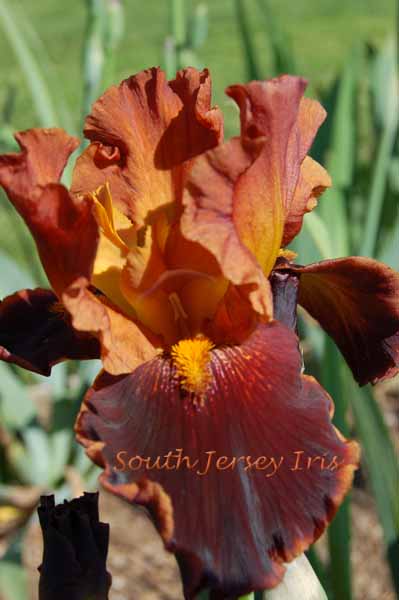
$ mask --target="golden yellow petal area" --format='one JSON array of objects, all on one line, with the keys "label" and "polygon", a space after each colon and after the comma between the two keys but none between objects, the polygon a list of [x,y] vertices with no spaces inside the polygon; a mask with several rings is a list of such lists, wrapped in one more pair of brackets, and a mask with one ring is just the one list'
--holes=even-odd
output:
[{"label": "golden yellow petal area", "polygon": [[167,211],[158,211],[147,225],[138,230],[125,215],[114,207],[109,185],[105,184],[90,194],[100,235],[91,283],[128,317],[140,322],[155,334],[162,337],[166,347],[170,347],[180,339],[187,337],[194,337],[202,332],[206,322],[213,318],[219,304],[227,289],[228,282],[221,274],[211,254],[196,244],[184,240],[179,232],[175,216]]},{"label": "golden yellow petal area", "polygon": [[156,234],[155,227],[146,229],[142,237],[141,246],[137,246],[130,251],[121,275],[120,285],[125,298],[134,309],[138,319],[155,333],[164,337],[166,344],[172,344],[178,337],[174,313],[168,299],[168,293],[156,284],[166,270],[166,267]]},{"label": "golden yellow petal area", "polygon": [[136,245],[136,231],[129,219],[113,206],[109,185],[105,184],[90,195],[94,204],[94,212],[100,231],[100,237],[92,277],[92,284],[102,292],[128,315],[134,317],[134,310],[124,296],[120,288],[121,273],[131,246]]},{"label": "golden yellow petal area", "polygon": [[201,401],[205,393],[211,378],[209,366],[211,357],[211,351],[215,345],[208,339],[201,336],[191,339],[183,339],[173,346],[171,350],[171,357],[181,384],[182,388],[194,396],[197,400]]},{"label": "golden yellow petal area", "polygon": [[278,255],[278,258],[284,258],[289,261],[292,261],[296,259],[298,255],[297,253],[291,250],[283,248],[280,248]]},{"label": "golden yellow petal area", "polygon": [[208,321],[212,320],[222,299],[226,293],[229,285],[228,280],[221,276],[219,277],[197,277],[190,279],[186,285],[179,291],[179,296],[190,321],[190,330],[192,335],[196,335],[203,331],[204,325]]}]

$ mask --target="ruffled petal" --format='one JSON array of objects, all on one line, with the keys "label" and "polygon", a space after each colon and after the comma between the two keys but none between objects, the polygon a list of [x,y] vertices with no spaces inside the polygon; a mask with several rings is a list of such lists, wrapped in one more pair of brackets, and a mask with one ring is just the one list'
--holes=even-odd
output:
[{"label": "ruffled petal", "polygon": [[70,154],[76,147],[78,141],[59,129],[41,130],[37,129],[17,134],[17,139],[22,149],[21,153],[0,156],[0,183],[31,231],[37,245],[40,257],[51,285],[58,295],[79,276],[90,278],[93,266],[98,240],[98,227],[92,211],[92,202],[88,199],[77,200],[58,182]]},{"label": "ruffled petal", "polygon": [[282,244],[283,247],[287,246],[301,230],[304,216],[307,213],[313,210],[317,205],[318,198],[327,188],[331,187],[332,183],[330,176],[324,168],[310,157],[306,156],[301,165],[298,182],[296,186],[289,212],[285,220],[284,230]]},{"label": "ruffled petal", "polygon": [[[272,301],[269,283],[255,257],[239,235],[236,219],[236,211],[239,204],[246,202],[244,186],[237,192],[241,177],[245,177],[245,172],[256,159],[259,152],[259,146],[248,145],[244,147],[239,138],[234,138],[227,143],[219,146],[196,159],[186,182],[186,187],[183,199],[185,210],[181,218],[181,228],[183,235],[190,240],[198,243],[211,252],[216,259],[224,276],[235,285],[245,287],[254,308],[260,314],[272,318]],[[272,238],[275,235],[272,224],[270,230]],[[260,191],[262,182],[258,182]]]},{"label": "ruffled petal", "polygon": [[[316,205],[315,200],[331,183],[329,176],[322,167],[306,156],[317,132],[326,117],[326,113],[322,106],[316,101],[302,97],[307,82],[300,78],[285,75],[272,80],[251,82],[245,85],[235,85],[228,88],[227,93],[236,101],[240,108],[241,128],[241,137],[253,139],[265,137],[265,156],[263,164],[258,167],[266,181],[269,196],[274,200],[278,197],[284,208],[284,232],[282,245],[287,245],[300,230],[304,213],[309,211]],[[259,221],[265,221],[253,242],[252,250],[260,259],[261,265],[266,260],[265,256],[270,246],[262,242],[265,233],[261,230],[270,226],[261,214],[271,202],[258,195],[254,211]],[[247,235],[254,236],[249,219],[249,231]],[[267,264],[276,258],[275,251]],[[254,178],[248,173],[248,182]]]},{"label": "ruffled petal", "polygon": [[382,263],[367,258],[352,257],[336,260],[328,260],[302,267],[293,265],[289,269],[300,276],[299,302],[321,325],[337,344],[360,385],[371,383],[393,376],[399,371],[399,274]]},{"label": "ruffled petal", "polygon": [[129,372],[144,362],[154,357],[158,352],[156,348],[162,347],[160,341],[140,327],[131,319],[126,317],[108,302],[103,296],[97,297],[89,290],[87,280],[82,278],[75,281],[64,293],[62,297],[63,304],[71,315],[73,328],[82,332],[89,332],[99,339],[101,346],[101,357],[105,371],[117,375]]},{"label": "ruffled petal", "polygon": [[119,209],[130,218],[137,227],[141,227],[156,210],[171,203],[179,194],[182,174],[179,170],[183,162],[216,145],[221,139],[223,127],[221,112],[210,107],[210,76],[206,70],[200,72],[191,68],[179,72],[175,81],[168,83],[163,72],[157,67],[142,72],[122,82],[118,87],[113,86],[95,103],[91,114],[86,120],[85,135],[92,143],[77,161],[74,174],[72,190],[79,193],[87,193],[108,182],[114,199]]},{"label": "ruffled petal", "polygon": [[289,209],[286,214],[282,246],[286,246],[299,232],[302,226],[304,214],[314,209],[317,204],[318,197],[332,184],[331,179],[326,170],[310,157],[306,156],[311,147],[318,130],[327,116],[326,112],[319,102],[308,98],[302,98],[300,104],[296,123],[291,133],[288,150],[288,163],[291,169],[290,184],[288,195]]},{"label": "ruffled petal", "polygon": [[37,289],[33,290],[22,290],[4,299],[0,304],[0,359],[20,366],[26,369],[45,375],[49,375],[52,366],[63,360],[70,359],[80,360],[98,358],[100,351],[98,340],[86,333],[80,333],[74,330],[66,313],[54,293],[49,290]]},{"label": "ruffled petal", "polygon": [[331,424],[332,400],[313,378],[301,375],[301,359],[296,336],[284,325],[274,322],[259,327],[242,346],[220,348],[211,352],[209,385],[206,394],[197,400],[181,388],[173,363],[169,358],[160,356],[136,369],[130,376],[117,378],[101,375],[88,395],[77,423],[78,440],[85,445],[90,456],[105,469],[101,482],[110,490],[128,501],[146,505],[169,550],[176,553],[182,572],[185,597],[191,600],[201,588],[211,588],[221,599],[275,586],[284,574],[283,562],[289,562],[318,538],[333,515],[350,485],[358,460],[358,444],[346,441]]},{"label": "ruffled petal", "polygon": [[37,187],[42,187],[50,183],[58,183],[69,157],[79,144],[79,140],[67,134],[64,130],[55,128],[53,129],[33,129],[17,133],[15,137],[22,151],[21,153],[13,153],[0,156],[0,182],[18,210],[22,213],[29,209],[32,196],[38,191]]}]

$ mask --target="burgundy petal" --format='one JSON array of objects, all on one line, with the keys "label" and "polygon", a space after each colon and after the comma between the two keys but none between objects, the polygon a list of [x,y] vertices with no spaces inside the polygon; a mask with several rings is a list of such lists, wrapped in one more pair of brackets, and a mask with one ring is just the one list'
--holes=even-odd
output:
[{"label": "burgundy petal", "polygon": [[108,593],[111,583],[111,577],[106,568],[109,539],[109,525],[99,521],[98,502],[98,493],[85,492],[82,496],[55,506],[54,496],[42,496],[38,514],[43,536],[43,559],[39,569],[40,573],[39,588],[39,600],[99,600],[108,600]]},{"label": "burgundy petal", "polygon": [[213,350],[210,365],[210,382],[205,396],[197,400],[183,391],[170,357],[159,356],[137,368],[131,375],[116,377],[101,375],[87,396],[76,426],[79,441],[85,445],[91,458],[104,467],[102,482],[109,490],[129,501],[146,505],[169,550],[175,552],[181,568],[186,599],[192,599],[201,588],[211,588],[215,598],[224,598],[275,586],[284,574],[283,562],[290,561],[318,538],[335,512],[350,484],[358,459],[357,445],[344,439],[331,424],[332,400],[313,378],[301,375],[301,358],[295,334],[281,323],[275,322],[259,327],[242,345]]},{"label": "burgundy petal", "polygon": [[32,371],[45,375],[49,375],[53,365],[65,359],[90,359],[99,357],[99,345],[97,340],[90,335],[76,332],[69,323],[69,319],[59,303],[54,293],[49,290],[37,289],[33,290],[22,290],[4,299],[0,304],[0,359],[20,366]]},{"label": "burgundy petal", "polygon": [[299,302],[321,325],[337,344],[360,385],[394,376],[399,371],[399,274],[382,263],[358,256],[334,260],[328,260],[302,267],[291,265],[290,272],[300,275]]}]

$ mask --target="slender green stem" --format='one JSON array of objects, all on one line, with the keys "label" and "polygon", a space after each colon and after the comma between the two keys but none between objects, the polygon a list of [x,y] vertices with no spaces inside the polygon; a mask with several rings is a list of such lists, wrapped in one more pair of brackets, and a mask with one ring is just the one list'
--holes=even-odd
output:
[{"label": "slender green stem", "polygon": [[246,63],[247,76],[248,80],[260,79],[260,71],[258,67],[256,56],[256,51],[253,42],[253,36],[248,21],[247,13],[244,7],[243,0],[235,0],[236,15],[237,23],[240,31]]},{"label": "slender green stem", "polygon": [[82,114],[83,121],[90,111],[92,103],[97,98],[102,79],[104,63],[104,4],[102,0],[86,0],[87,8],[87,20],[85,38],[85,43],[83,51],[83,70],[84,84]]},{"label": "slender green stem", "polygon": [[170,26],[171,36],[166,39],[164,52],[168,76],[173,77],[176,71],[182,67],[182,53],[185,47],[187,34],[186,27],[186,4],[185,0],[170,0]]},{"label": "slender green stem", "polygon": [[172,33],[176,46],[179,50],[184,45],[186,37],[186,29],[185,6],[185,0],[171,0],[171,11],[172,21],[171,25]]},{"label": "slender green stem", "polygon": [[[352,596],[351,583],[351,566],[350,561],[351,539],[350,504],[350,497],[347,497],[343,503],[328,530],[329,553],[330,559],[331,583],[334,597],[340,600],[351,600]],[[323,368],[323,384],[334,399],[335,405],[334,423],[344,436],[348,438],[349,432],[347,421],[348,396],[345,381],[345,376],[342,358],[332,339],[326,336],[325,354]]]},{"label": "slender green stem", "polygon": [[103,79],[105,86],[114,83],[113,78],[114,78],[117,49],[122,39],[124,31],[124,8],[121,0],[106,0],[105,9],[106,21],[104,46],[105,46],[104,69]]}]

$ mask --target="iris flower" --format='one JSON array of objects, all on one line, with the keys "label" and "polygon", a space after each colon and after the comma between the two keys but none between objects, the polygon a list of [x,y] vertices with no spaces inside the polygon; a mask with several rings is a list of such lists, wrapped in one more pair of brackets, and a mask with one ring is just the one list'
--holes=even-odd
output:
[{"label": "iris flower", "polygon": [[39,519],[43,537],[43,559],[40,567],[39,600],[108,600],[108,592],[111,585],[111,577],[106,568],[109,538],[109,525],[99,521],[98,493],[85,493],[84,495],[62,504],[55,505],[54,496],[42,496],[38,510]]},{"label": "iris flower", "polygon": [[[22,152],[0,156],[0,182],[32,233],[53,291],[39,289],[19,291],[0,304],[0,358],[46,375],[59,360],[101,356],[103,369],[88,392],[76,424],[77,437],[93,461],[103,468],[102,485],[122,498],[146,507],[168,549],[175,553],[181,569],[185,596],[188,600],[207,587],[215,600],[277,585],[284,573],[284,563],[292,560],[320,536],[349,489],[358,461],[358,446],[341,435],[332,424],[333,401],[315,379],[305,374],[296,329],[297,302],[303,306],[335,340],[360,384],[377,381],[398,372],[399,346],[398,275],[385,265],[366,258],[350,257],[303,266],[293,264],[293,254],[285,249],[300,230],[304,214],[316,206],[318,197],[331,183],[328,173],[307,154],[326,113],[318,102],[303,97],[306,81],[290,76],[228,87],[227,93],[240,107],[241,134],[224,143],[221,110],[212,107],[209,72],[186,68],[169,83],[159,68],[143,71],[106,91],[93,107],[83,130],[90,144],[76,161],[70,192],[60,182],[62,170],[79,142],[59,129],[33,129],[16,135]],[[212,462],[206,473],[204,458]]]}]

